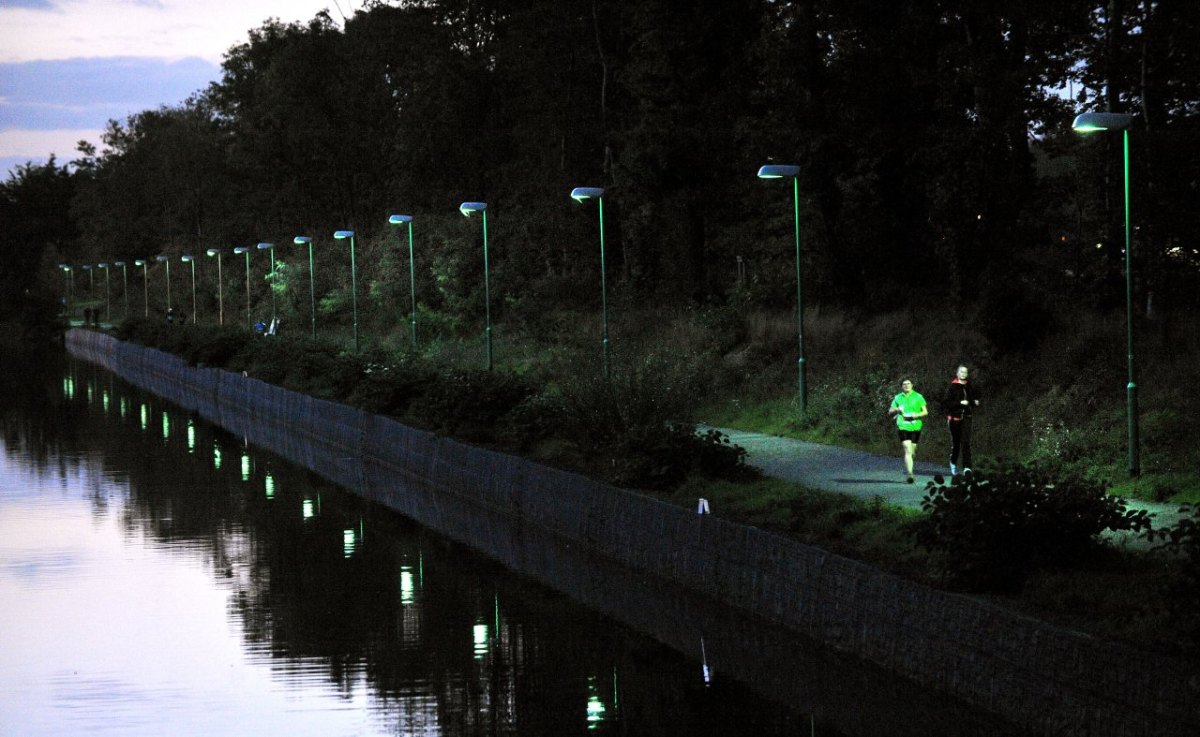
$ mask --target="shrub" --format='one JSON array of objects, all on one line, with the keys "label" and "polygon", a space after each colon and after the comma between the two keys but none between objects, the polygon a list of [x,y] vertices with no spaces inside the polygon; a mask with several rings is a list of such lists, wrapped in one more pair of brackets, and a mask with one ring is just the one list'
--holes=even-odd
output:
[{"label": "shrub", "polygon": [[1200,608],[1200,505],[1183,505],[1180,510],[1185,516],[1172,526],[1161,530],[1148,530],[1145,537],[1151,541],[1159,540],[1163,543],[1155,548],[1155,552],[1167,558],[1174,573],[1162,594],[1168,615],[1185,640],[1192,645],[1200,644],[1200,621],[1196,615]]},{"label": "shrub", "polygon": [[436,432],[475,442],[494,442],[500,435],[499,431],[505,416],[534,394],[532,385],[516,375],[477,369],[451,371],[430,385],[427,390],[411,403],[408,414],[421,424]]},{"label": "shrub", "polygon": [[729,444],[728,437],[716,430],[709,430],[698,434],[692,421],[692,407],[700,393],[695,373],[687,365],[653,356],[626,370],[615,370],[610,378],[598,375],[575,382],[563,391],[559,405],[562,433],[588,455],[609,463],[598,470],[611,482],[622,486],[663,490],[674,489],[694,469],[715,477],[734,478],[753,474],[745,462],[745,449]]},{"label": "shrub", "polygon": [[951,585],[971,590],[1017,590],[1030,572],[1037,568],[1078,565],[1099,549],[1099,534],[1105,530],[1144,530],[1150,528],[1147,512],[1127,510],[1124,500],[1106,495],[1103,486],[1078,478],[1055,480],[1040,471],[1019,467],[1010,467],[989,474],[975,473],[947,484],[941,475],[929,482],[922,506],[928,515],[912,523],[917,544],[940,556],[944,575]]}]

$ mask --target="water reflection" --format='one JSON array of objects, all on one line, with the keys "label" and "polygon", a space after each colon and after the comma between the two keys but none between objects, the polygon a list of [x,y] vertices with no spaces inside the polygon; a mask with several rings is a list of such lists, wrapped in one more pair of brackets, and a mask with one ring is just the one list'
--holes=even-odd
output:
[{"label": "water reflection", "polygon": [[[0,485],[20,492],[0,496],[0,608],[0,734],[404,734],[564,734],[613,730],[634,734],[716,734],[716,723],[696,710],[689,660],[390,512],[348,495],[175,408],[117,383],[102,391],[94,368],[69,364],[37,406],[5,412]],[[723,695],[731,716],[751,709],[758,734],[789,734],[799,716],[730,682]],[[636,716],[621,716],[615,692],[617,673],[641,685]],[[241,459],[231,467],[220,460],[231,452]],[[129,418],[111,408],[137,407]],[[34,434],[35,417],[51,418]]]}]

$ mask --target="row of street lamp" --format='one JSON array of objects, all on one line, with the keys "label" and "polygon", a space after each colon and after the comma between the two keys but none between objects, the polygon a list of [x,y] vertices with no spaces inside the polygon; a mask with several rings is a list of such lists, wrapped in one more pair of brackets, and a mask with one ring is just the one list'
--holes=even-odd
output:
[{"label": "row of street lamp", "polygon": [[[1073,128],[1080,132],[1119,130],[1124,132],[1125,176],[1125,235],[1128,374],[1127,397],[1129,464],[1130,476],[1139,474],[1138,438],[1132,321],[1131,230],[1129,211],[1129,127],[1132,121],[1132,115],[1113,113],[1084,113],[1075,118]],[[799,167],[793,164],[765,164],[758,169],[757,176],[763,179],[792,179],[795,251],[797,346],[797,397],[800,414],[807,412],[807,393],[802,280],[802,262],[798,181]],[[602,304],[602,352],[604,374],[610,376],[610,346],[609,342],[603,206],[604,187],[576,187],[570,191],[570,197],[580,203],[593,199],[598,202]],[[493,351],[490,306],[490,274],[486,202],[463,202],[458,209],[466,217],[481,213],[483,234],[486,363],[489,370],[493,369]],[[388,224],[407,227],[411,302],[410,337],[414,349],[417,344],[417,330],[412,215],[394,214],[389,217]],[[334,240],[350,240],[352,293],[352,318],[355,351],[360,349],[357,303],[355,231],[339,230],[333,234]],[[311,334],[316,338],[315,267],[312,236],[295,236],[293,244],[307,246],[309,259]],[[232,253],[245,255],[247,320],[251,321],[250,264],[250,247],[235,247]],[[220,249],[207,249],[207,256],[216,256],[218,267],[219,322],[224,325],[224,315]],[[276,278],[274,244],[264,242],[257,245],[257,250],[269,250],[271,254],[272,316],[276,312],[274,283]],[[194,259],[188,254],[182,258],[192,266],[193,320],[196,314]],[[168,257],[159,255],[156,259],[166,264],[168,311],[171,305],[169,265]],[[148,284],[145,272],[146,261],[139,259],[134,264],[143,267],[148,309]],[[108,273],[107,264],[99,264],[105,271],[107,305]],[[62,263],[63,270],[71,273],[71,266]],[[126,313],[128,313],[128,298],[126,281]],[[124,261],[113,264],[124,267]]]}]

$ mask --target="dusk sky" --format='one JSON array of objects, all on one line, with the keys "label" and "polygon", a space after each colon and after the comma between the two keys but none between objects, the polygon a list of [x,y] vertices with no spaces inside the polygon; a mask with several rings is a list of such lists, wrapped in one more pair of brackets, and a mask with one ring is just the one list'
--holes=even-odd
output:
[{"label": "dusk sky", "polygon": [[218,78],[221,59],[229,48],[247,40],[249,31],[273,16],[284,22],[307,21],[326,8],[337,23],[363,5],[359,0],[0,0],[0,178],[6,178],[11,168],[29,161],[44,163],[53,152],[61,165],[76,157],[76,143],[82,139],[100,146],[100,134],[109,119],[124,120],[128,115],[164,105],[177,105]]}]

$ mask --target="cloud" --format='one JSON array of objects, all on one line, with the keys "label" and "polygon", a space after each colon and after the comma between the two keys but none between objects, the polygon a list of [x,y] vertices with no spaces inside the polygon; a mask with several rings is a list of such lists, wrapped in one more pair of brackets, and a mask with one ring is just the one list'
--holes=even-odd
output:
[{"label": "cloud", "polygon": [[0,135],[13,128],[40,129],[97,126],[110,119],[123,119],[133,113],[181,103],[192,94],[203,89],[219,76],[219,67],[202,59],[192,58],[174,62],[162,59],[119,57],[27,62],[14,64],[0,64]]}]

